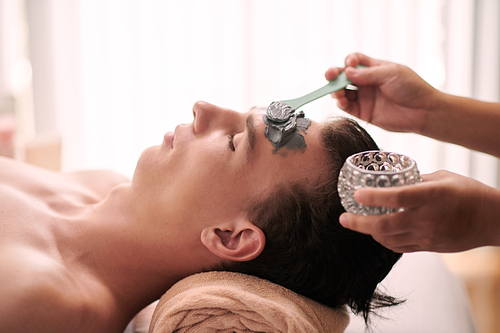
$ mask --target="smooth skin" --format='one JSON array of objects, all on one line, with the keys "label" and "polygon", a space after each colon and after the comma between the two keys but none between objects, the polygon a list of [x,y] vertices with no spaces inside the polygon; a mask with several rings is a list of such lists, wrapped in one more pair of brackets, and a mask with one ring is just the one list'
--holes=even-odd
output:
[{"label": "smooth skin", "polygon": [[198,101],[193,107],[194,122],[177,126],[175,132],[165,134],[162,144],[148,148],[141,154],[132,180],[108,171],[85,171],[73,173],[56,173],[0,156],[0,332],[73,332],[91,332],[120,333],[140,310],[163,295],[173,284],[187,276],[207,270],[223,262],[252,260],[262,253],[266,240],[263,231],[247,218],[248,205],[271,194],[276,185],[293,181],[305,183],[320,181],[328,161],[321,140],[321,124],[314,121],[305,136],[307,148],[304,152],[287,150],[285,154],[273,154],[274,148],[264,134],[265,126],[258,108],[244,113]]},{"label": "smooth skin", "polygon": [[[475,180],[446,171],[440,171],[423,176],[423,182],[415,185],[382,189],[364,188],[355,192],[354,199],[364,205],[373,206],[404,207],[406,211],[378,216],[360,216],[349,213],[341,214],[340,221],[344,227],[373,236],[381,244],[397,252],[431,251],[438,252],[457,252],[488,245],[500,246],[500,190],[483,184]],[[339,108],[359,118],[389,131],[402,132],[412,132],[500,157],[500,103],[490,103],[443,93],[432,87],[406,66],[371,58],[358,52],[348,56],[345,61],[345,68],[331,67],[325,74],[326,80],[333,80],[344,69],[349,80],[358,87],[357,91],[342,90],[332,94],[338,101]],[[361,64],[368,68],[355,68]]]}]

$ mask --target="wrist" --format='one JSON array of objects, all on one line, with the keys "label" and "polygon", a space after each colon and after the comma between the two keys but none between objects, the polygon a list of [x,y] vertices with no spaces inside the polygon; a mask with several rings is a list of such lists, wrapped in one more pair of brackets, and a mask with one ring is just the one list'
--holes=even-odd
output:
[{"label": "wrist", "polygon": [[451,96],[438,90],[434,90],[433,94],[431,96],[428,100],[428,104],[426,109],[423,110],[425,115],[422,128],[416,133],[422,135],[429,137],[435,137],[440,126],[445,120],[446,122],[447,115],[450,111],[450,104],[452,103]]}]

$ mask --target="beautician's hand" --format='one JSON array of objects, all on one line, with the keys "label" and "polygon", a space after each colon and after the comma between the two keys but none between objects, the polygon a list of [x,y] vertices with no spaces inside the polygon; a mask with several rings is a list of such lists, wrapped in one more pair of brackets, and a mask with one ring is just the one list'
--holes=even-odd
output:
[{"label": "beautician's hand", "polygon": [[405,211],[396,213],[374,216],[361,216],[350,213],[341,214],[340,222],[345,227],[363,233],[372,235],[374,239],[383,245],[397,252],[431,251],[438,252],[458,252],[485,245],[500,245],[500,190],[485,185],[475,180],[446,171],[441,171],[423,176],[424,181],[420,184],[382,189],[364,188],[356,191],[354,197],[357,202],[370,206],[404,207]]},{"label": "beautician's hand", "polygon": [[[374,59],[359,53],[348,55],[345,61],[345,71],[347,76],[358,88],[357,94],[344,90],[337,91],[333,95],[338,101],[339,108],[361,119],[387,130],[401,132],[421,132],[425,124],[427,114],[436,104],[442,93],[432,87],[406,66]],[[331,68],[324,74],[327,80],[333,80],[344,68]],[[364,65],[368,68],[354,68],[359,65]]]}]

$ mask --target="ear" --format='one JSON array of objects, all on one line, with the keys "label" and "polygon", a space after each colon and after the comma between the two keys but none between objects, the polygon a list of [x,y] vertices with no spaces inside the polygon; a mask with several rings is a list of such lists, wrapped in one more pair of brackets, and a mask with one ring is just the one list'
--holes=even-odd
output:
[{"label": "ear", "polygon": [[234,261],[248,261],[254,259],[260,255],[264,248],[265,244],[265,236],[262,230],[246,219],[244,219],[209,227],[202,230],[201,237],[202,243],[214,254],[223,259]]}]

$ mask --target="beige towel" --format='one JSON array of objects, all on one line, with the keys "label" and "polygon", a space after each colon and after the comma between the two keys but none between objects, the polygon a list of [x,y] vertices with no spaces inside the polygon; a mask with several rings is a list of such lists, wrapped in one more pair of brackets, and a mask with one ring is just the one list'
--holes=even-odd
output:
[{"label": "beige towel", "polygon": [[271,282],[247,275],[229,272],[209,272],[194,275],[181,280],[164,294],[154,312],[149,333],[158,333],[177,332],[181,333],[240,332],[302,332],[339,333],[344,331],[349,321],[349,317],[345,309],[332,309]]}]

